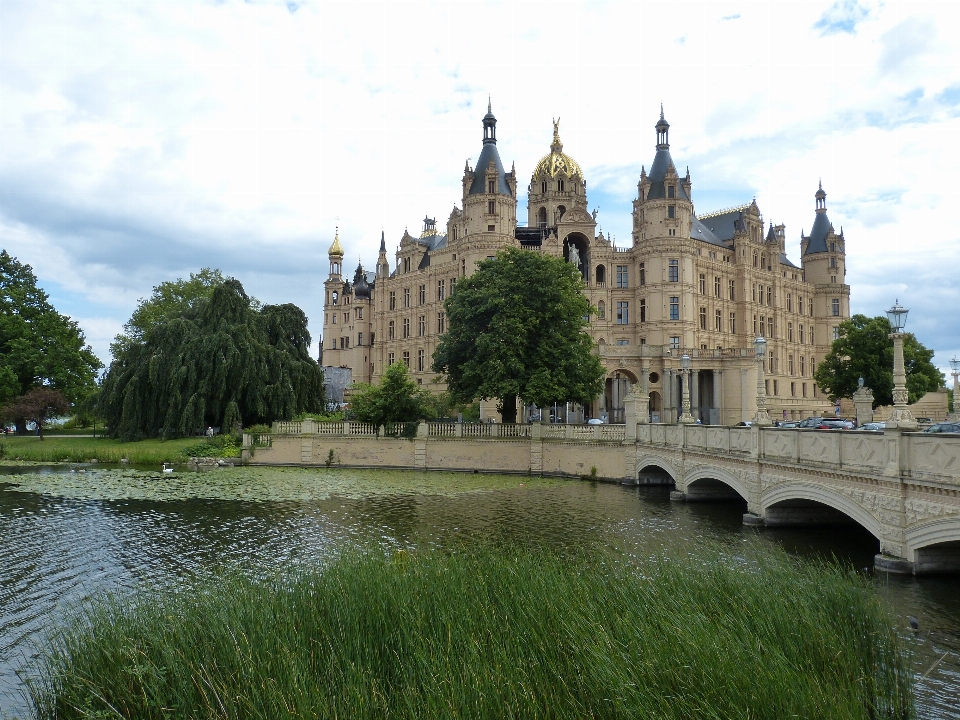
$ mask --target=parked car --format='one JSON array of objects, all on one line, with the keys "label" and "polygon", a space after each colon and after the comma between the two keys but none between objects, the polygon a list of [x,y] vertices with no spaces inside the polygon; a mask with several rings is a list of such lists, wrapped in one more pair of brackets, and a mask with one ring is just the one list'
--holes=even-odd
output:
[{"label": "parked car", "polygon": [[586,424],[591,425],[600,425],[605,424],[602,422],[604,421],[599,418],[591,418],[586,421]]},{"label": "parked car", "polygon": [[826,418],[820,417],[813,417],[805,419],[799,422],[798,427],[801,428],[818,428],[824,420]]},{"label": "parked car", "polygon": [[878,431],[882,432],[885,428],[885,422],[872,422],[870,423],[866,423],[858,429],[865,431],[878,432]]},{"label": "parked car", "polygon": [[801,425],[799,421],[784,421],[779,424],[778,427],[783,428],[797,428]]},{"label": "parked car", "polygon": [[960,434],[960,423],[950,422],[940,422],[942,423],[937,423],[925,429],[923,432],[928,433],[947,433]]},{"label": "parked car", "polygon": [[856,428],[856,425],[854,421],[840,418],[833,419],[829,418],[824,418],[818,428],[819,429],[829,429],[852,430]]},{"label": "parked car", "polygon": [[753,423],[751,422],[753,421],[742,421],[737,423],[736,427],[751,427]]}]

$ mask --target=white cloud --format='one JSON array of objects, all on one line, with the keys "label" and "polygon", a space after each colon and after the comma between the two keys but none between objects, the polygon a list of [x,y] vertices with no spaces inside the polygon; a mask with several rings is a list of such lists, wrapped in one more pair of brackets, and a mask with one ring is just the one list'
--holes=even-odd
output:
[{"label": "white cloud", "polygon": [[[959,234],[946,219],[959,200],[952,172],[957,160],[956,49],[939,39],[936,28],[953,26],[956,14],[951,4],[765,3],[438,3],[132,2],[64,0],[0,4],[0,242],[51,281],[99,305],[97,311],[77,314],[120,325],[153,285],[211,265],[237,277],[262,301],[299,303],[318,326],[327,249],[338,224],[351,271],[355,257],[372,267],[383,228],[391,251],[406,226],[415,231],[425,213],[443,220],[459,198],[463,161],[478,155],[487,93],[492,95],[502,158],[526,178],[550,143],[550,118],[559,116],[565,149],[582,164],[603,230],[628,243],[631,205],[641,165],[651,163],[659,104],[665,103],[675,162],[690,168],[700,211],[756,198],[767,219],[786,223],[792,260],[799,261],[799,233],[813,222],[813,191],[822,176],[832,221],[847,234],[854,310],[876,315],[893,300],[883,294],[899,284],[919,328],[932,327],[923,342],[939,350],[960,345],[958,321],[941,301],[953,285]],[[103,318],[103,305],[117,309],[114,318]]]}]

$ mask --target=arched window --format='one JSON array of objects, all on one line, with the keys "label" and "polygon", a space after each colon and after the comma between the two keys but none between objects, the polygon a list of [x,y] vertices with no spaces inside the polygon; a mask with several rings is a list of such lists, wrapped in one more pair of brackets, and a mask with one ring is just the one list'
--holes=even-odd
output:
[{"label": "arched window", "polygon": [[595,270],[597,286],[599,287],[603,287],[605,283],[605,265],[598,265]]},{"label": "arched window", "polygon": [[538,212],[538,223],[541,229],[545,228],[547,225],[547,212],[545,208],[541,207]]},{"label": "arched window", "polygon": [[565,206],[561,205],[557,207],[558,219],[562,219],[562,218],[566,211],[566,210]]},{"label": "arched window", "polygon": [[604,301],[598,301],[598,319],[605,319],[605,305]]},{"label": "arched window", "polygon": [[758,255],[757,250],[753,251],[753,265],[755,268],[758,267]]},{"label": "arched window", "polygon": [[557,182],[557,191],[560,192],[564,192],[564,180],[562,179],[558,179]]},{"label": "arched window", "polygon": [[541,192],[545,194],[547,191],[547,181],[543,180],[541,184]]}]

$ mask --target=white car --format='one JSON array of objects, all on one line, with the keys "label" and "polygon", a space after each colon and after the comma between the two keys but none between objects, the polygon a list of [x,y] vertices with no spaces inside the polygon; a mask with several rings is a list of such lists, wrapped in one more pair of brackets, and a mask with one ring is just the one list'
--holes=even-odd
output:
[{"label": "white car", "polygon": [[591,425],[600,425],[604,424],[602,420],[598,418],[591,418],[586,421],[586,424]]}]

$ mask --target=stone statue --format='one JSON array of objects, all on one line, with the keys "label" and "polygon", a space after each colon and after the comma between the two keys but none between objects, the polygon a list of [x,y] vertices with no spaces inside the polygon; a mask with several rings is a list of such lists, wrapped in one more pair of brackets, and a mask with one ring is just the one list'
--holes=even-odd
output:
[{"label": "stone statue", "polygon": [[574,264],[577,269],[581,269],[581,262],[579,252],[577,248],[574,244],[568,244],[568,261],[572,264]]}]

